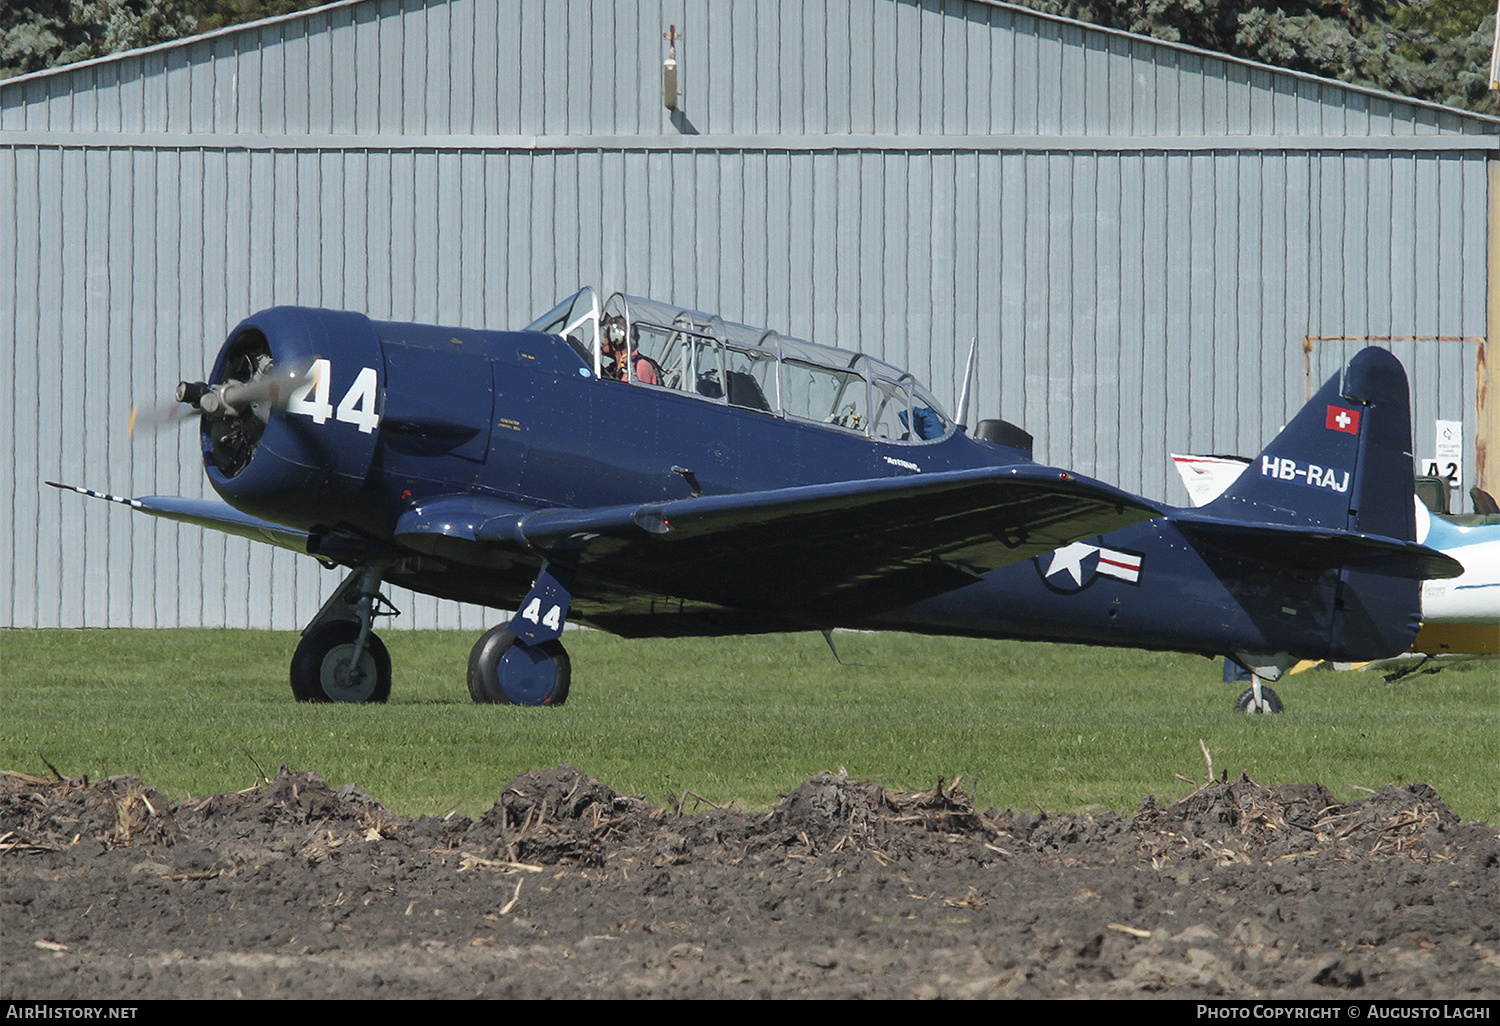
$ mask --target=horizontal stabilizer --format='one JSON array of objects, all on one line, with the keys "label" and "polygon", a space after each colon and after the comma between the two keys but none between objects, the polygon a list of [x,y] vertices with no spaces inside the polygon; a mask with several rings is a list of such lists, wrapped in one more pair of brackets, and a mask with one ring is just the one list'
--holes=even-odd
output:
[{"label": "horizontal stabilizer", "polygon": [[1190,513],[1172,516],[1172,522],[1198,548],[1216,548],[1224,555],[1284,566],[1313,574],[1325,570],[1356,569],[1409,580],[1452,578],[1464,573],[1462,564],[1441,552],[1417,543],[1394,538],[1334,531],[1298,525],[1249,524]]}]

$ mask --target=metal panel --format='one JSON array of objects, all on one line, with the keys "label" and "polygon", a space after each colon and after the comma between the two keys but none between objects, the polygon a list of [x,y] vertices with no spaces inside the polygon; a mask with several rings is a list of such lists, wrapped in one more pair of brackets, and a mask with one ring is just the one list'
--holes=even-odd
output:
[{"label": "metal panel", "polygon": [[[0,598],[22,622],[39,619],[37,604],[39,586],[19,573],[21,553],[39,554],[41,514],[37,495],[31,485],[37,473],[38,452],[33,444],[23,449],[17,440],[36,441],[39,437],[40,388],[38,378],[40,346],[22,351],[13,346],[10,373],[13,391],[6,413],[0,417],[0,449],[13,454],[10,461],[0,461],[0,499],[11,512],[6,530],[0,537]],[[0,151],[0,195],[16,196],[16,217],[0,219],[0,263],[13,267],[13,285],[0,281],[0,332],[8,332],[13,338],[40,337],[41,329],[36,303],[20,301],[22,297],[39,293],[40,257],[35,248],[40,238],[41,200],[37,187],[36,152]]]}]

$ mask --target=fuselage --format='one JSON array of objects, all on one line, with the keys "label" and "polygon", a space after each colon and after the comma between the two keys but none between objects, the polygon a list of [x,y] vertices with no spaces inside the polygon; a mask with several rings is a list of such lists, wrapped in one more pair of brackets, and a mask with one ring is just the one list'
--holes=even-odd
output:
[{"label": "fuselage", "polygon": [[1166,516],[992,571],[973,585],[879,616],[880,626],[923,633],[960,634],[1220,654],[1242,651],[1295,653],[1327,650],[1338,588],[1338,573],[1329,571],[1313,580],[1276,570],[1254,560],[1198,551]]}]

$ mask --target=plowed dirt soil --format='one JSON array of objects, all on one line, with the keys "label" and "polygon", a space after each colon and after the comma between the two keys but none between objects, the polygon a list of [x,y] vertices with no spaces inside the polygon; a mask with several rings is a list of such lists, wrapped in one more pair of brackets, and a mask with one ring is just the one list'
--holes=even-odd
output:
[{"label": "plowed dirt soil", "polygon": [[137,779],[51,780],[11,773],[0,779],[0,998],[874,997],[1479,998],[1500,998],[1500,846],[1493,826],[1460,822],[1430,787],[1413,785],[1342,804],[1319,784],[1265,787],[1246,779],[1211,784],[1168,806],[1147,798],[1135,815],[977,811],[959,785],[900,795],[829,772],[804,783],[766,814],[714,808],[694,799],[666,810],[620,793],[568,766],[520,776],[481,819],[402,818],[352,787],[330,789],[317,774],[285,769],[260,788],[175,804]]}]

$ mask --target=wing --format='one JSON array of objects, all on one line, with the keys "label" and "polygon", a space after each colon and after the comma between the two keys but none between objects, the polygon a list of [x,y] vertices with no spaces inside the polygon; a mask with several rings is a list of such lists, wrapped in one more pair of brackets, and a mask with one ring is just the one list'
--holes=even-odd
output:
[{"label": "wing", "polygon": [[402,554],[395,547],[364,535],[338,529],[315,533],[246,514],[223,502],[170,496],[122,497],[86,488],[52,482],[45,482],[53,487],[120,504],[134,510],[167,519],[212,529],[316,557],[328,564],[339,562],[352,566],[375,559],[397,560]]},{"label": "wing", "polygon": [[602,508],[530,510],[469,495],[441,498],[406,515],[397,529],[397,543],[454,559],[464,549],[522,548],[605,581],[662,595],[820,622],[856,618],[968,584],[989,570],[1148,519],[1163,512],[1127,492],[1050,468],[1027,465],[924,474]]},{"label": "wing", "polygon": [[[543,559],[576,569],[608,586],[603,593],[662,596],[762,614],[780,624],[846,622],[965,585],[992,569],[1160,515],[1163,511],[1124,491],[1051,468],[1028,465],[934,473],[590,509],[537,509],[484,496],[452,495],[431,499],[399,518],[392,547],[371,539],[315,534],[239,512],[225,503],[160,496],[127,499],[73,486],[55,485],[166,518],[191,523],[341,562],[420,552],[482,574],[522,559]],[[419,578],[402,582],[421,589]]]},{"label": "wing", "polygon": [[126,498],[90,489],[48,481],[50,486],[121,504],[135,510],[163,518],[210,528],[303,553],[309,553],[309,532],[268,521],[245,514],[224,503],[207,500],[196,500],[170,496],[150,496],[138,498]]}]

